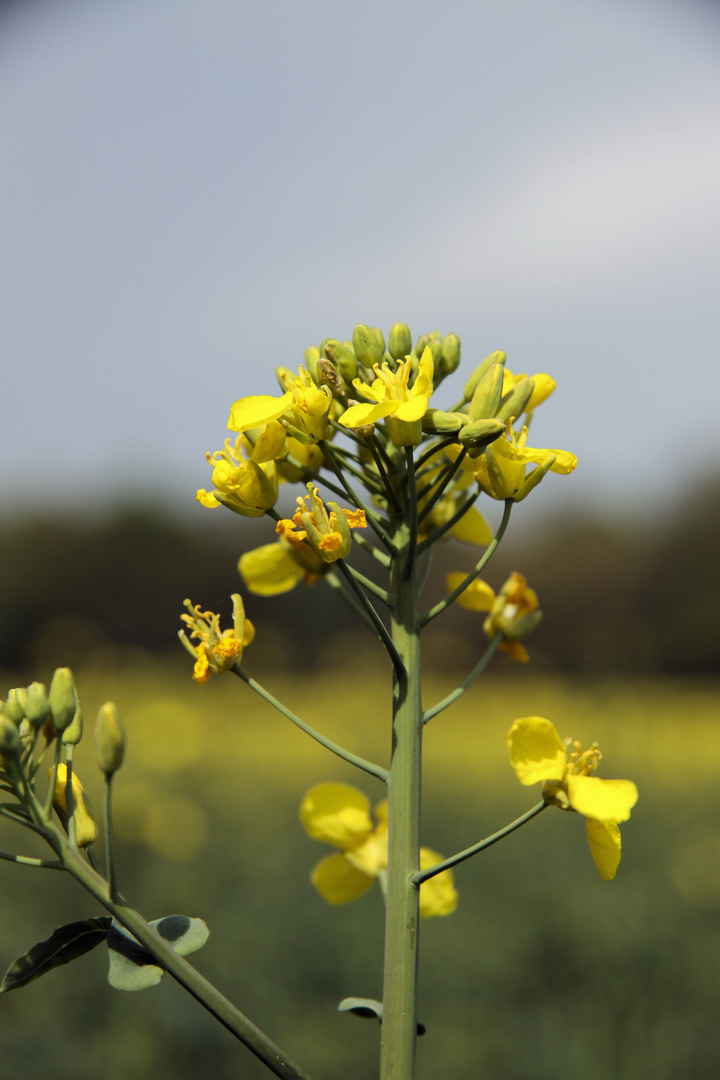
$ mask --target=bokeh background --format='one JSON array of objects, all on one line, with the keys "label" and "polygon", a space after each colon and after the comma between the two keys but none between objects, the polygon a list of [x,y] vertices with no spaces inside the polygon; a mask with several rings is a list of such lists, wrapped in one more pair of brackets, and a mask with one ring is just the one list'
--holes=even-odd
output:
[{"label": "bokeh background", "polygon": [[[636,778],[642,799],[623,833],[625,858],[612,886],[596,877],[578,820],[554,811],[456,874],[462,902],[454,917],[423,927],[421,1077],[549,1078],[571,1069],[592,1079],[713,1076],[720,1062],[718,951],[720,944],[720,629],[717,299],[720,264],[720,4],[690,0],[325,3],[237,0],[8,0],[0,5],[0,326],[3,404],[0,444],[0,656],[6,687],[49,677],[55,664],[73,665],[87,717],[108,697],[118,701],[130,734],[130,757],[117,793],[122,888],[149,918],[178,910],[207,918],[213,933],[197,964],[318,1078],[373,1076],[378,1029],[334,1010],[344,995],[381,996],[382,911],[379,894],[331,911],[312,893],[307,873],[323,851],[304,836],[295,818],[305,788],[324,779],[358,780],[228,678],[197,688],[177,647],[178,616],[184,596],[228,612],[239,552],[270,539],[270,529],[194,503],[209,478],[203,454],[222,445],[230,402],[247,393],[274,393],[274,365],[298,366],[304,348],[329,336],[349,338],[355,321],[461,334],[464,364],[442,399],[453,400],[468,368],[501,347],[514,371],[549,371],[559,387],[535,419],[535,440],[574,451],[581,462],[572,477],[550,476],[517,511],[488,579],[497,586],[512,568],[526,572],[546,611],[525,669],[501,657],[490,676],[428,729],[424,842],[448,854],[491,832],[529,805],[505,761],[505,732],[515,715],[549,715],[563,734],[602,742],[604,775]],[[110,991],[99,952],[1,1001],[0,1050],[8,1075],[110,1076],[265,1075],[169,981],[139,997]],[[317,587],[248,606],[259,633],[247,660],[263,680],[334,737],[384,760],[388,754],[387,676],[380,653],[350,631],[343,611]],[[62,921],[97,913],[71,883],[0,864],[0,961],[3,966]],[[467,673],[483,640],[478,617],[460,611],[430,633],[425,658],[430,702]],[[442,593],[444,571],[471,565],[471,551],[446,544],[428,586],[429,601]],[[0,848],[30,851],[31,844],[1,827]],[[99,805],[89,746],[80,759]]]}]

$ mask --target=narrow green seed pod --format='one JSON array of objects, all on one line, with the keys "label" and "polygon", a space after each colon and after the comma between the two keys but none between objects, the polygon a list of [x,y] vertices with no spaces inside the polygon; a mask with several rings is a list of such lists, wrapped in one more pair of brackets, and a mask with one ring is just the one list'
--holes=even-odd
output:
[{"label": "narrow green seed pod", "polygon": [[489,368],[495,364],[505,365],[507,357],[505,353],[498,350],[489,355],[473,372],[465,385],[463,393],[465,402],[469,402],[472,398],[478,384]]},{"label": "narrow green seed pod", "polygon": [[357,324],[354,329],[352,337],[353,347],[357,360],[367,368],[371,368],[374,364],[383,362],[385,350],[385,341],[383,333],[380,329],[362,324]]},{"label": "narrow green seed pod", "polygon": [[534,391],[534,379],[526,377],[518,381],[510,392],[502,398],[501,402],[496,414],[499,418],[507,420],[511,417],[519,418],[524,411]]},{"label": "narrow green seed pod", "polygon": [[469,415],[476,420],[492,418],[496,417],[501,404],[504,373],[504,366],[500,364],[492,364],[476,386],[469,408]]},{"label": "narrow green seed pod", "polygon": [[99,710],[95,726],[95,736],[96,758],[99,767],[108,777],[120,768],[124,756],[126,741],[126,733],[115,703],[107,702]]},{"label": "narrow green seed pod", "polygon": [[461,444],[468,449],[476,449],[486,447],[500,437],[506,431],[506,425],[500,420],[492,418],[476,420],[467,424],[459,431],[458,438]]},{"label": "narrow green seed pod", "polygon": [[410,330],[407,324],[399,322],[392,326],[388,339],[388,351],[393,359],[402,361],[409,355],[412,350],[412,339]]},{"label": "narrow green seed pod", "polygon": [[48,697],[50,710],[55,728],[61,732],[73,722],[78,704],[78,700],[71,668],[57,668],[54,673],[52,678]]},{"label": "narrow green seed pod", "polygon": [[39,682],[33,682],[26,688],[26,701],[25,706],[27,718],[32,727],[36,729],[42,726],[48,718],[49,712],[49,705],[47,691],[45,685]]}]

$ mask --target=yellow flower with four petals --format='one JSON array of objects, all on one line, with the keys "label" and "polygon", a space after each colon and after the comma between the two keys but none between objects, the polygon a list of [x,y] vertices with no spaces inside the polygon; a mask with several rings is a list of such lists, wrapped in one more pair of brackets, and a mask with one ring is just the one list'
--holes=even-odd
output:
[{"label": "yellow flower with four petals", "polygon": [[602,756],[595,743],[585,752],[580,744],[569,739],[562,741],[552,723],[544,718],[533,716],[517,719],[511,727],[508,736],[511,763],[522,785],[543,782],[543,799],[550,804],[583,814],[586,818],[588,844],[597,869],[604,880],[613,880],[621,858],[621,839],[618,824],[629,819],[631,810],[638,798],[637,786],[629,780],[603,780],[591,775]]},{"label": "yellow flower with four petals", "polygon": [[374,364],[375,379],[371,386],[356,378],[352,383],[364,396],[372,399],[371,403],[354,404],[339,417],[339,423],[351,429],[368,427],[381,420],[385,420],[389,435],[396,446],[417,446],[422,440],[422,419],[428,408],[433,386],[434,367],[431,349],[427,345],[421,357],[414,382],[410,387],[413,362],[410,358],[398,363],[397,369],[393,372],[388,363]]},{"label": "yellow flower with four petals", "polygon": [[[375,807],[377,825],[373,827],[368,798],[359,790],[349,785],[338,783],[324,783],[314,787],[305,795],[300,808],[300,820],[311,838],[328,843],[340,849],[338,853],[327,856],[316,865],[311,875],[312,883],[325,900],[333,904],[343,904],[358,898],[371,888],[375,880],[379,880],[384,893],[388,862],[388,812],[386,799]],[[439,917],[452,913],[458,903],[451,870],[445,870],[421,884],[419,901],[421,917]],[[420,851],[420,870],[428,869],[442,861],[442,856],[424,846]]]}]

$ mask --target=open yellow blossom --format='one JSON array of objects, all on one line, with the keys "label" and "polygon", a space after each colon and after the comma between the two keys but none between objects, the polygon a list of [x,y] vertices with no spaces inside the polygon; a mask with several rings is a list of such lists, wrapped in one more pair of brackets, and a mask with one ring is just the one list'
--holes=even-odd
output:
[{"label": "open yellow blossom", "polygon": [[370,386],[359,379],[353,380],[353,384],[364,396],[372,399],[371,403],[354,404],[340,416],[339,421],[343,426],[353,429],[368,427],[384,419],[391,439],[396,446],[418,446],[422,440],[422,418],[427,410],[433,389],[434,366],[431,348],[427,345],[421,357],[414,382],[411,387],[412,362],[410,358],[398,363],[397,368],[393,373],[388,363],[372,365],[376,378]]},{"label": "open yellow blossom", "polygon": [[327,563],[334,562],[349,555],[351,545],[351,528],[366,528],[366,513],[361,510],[350,511],[340,507],[333,501],[328,502],[329,512],[319,494],[319,489],[307,483],[308,496],[297,498],[298,508],[292,519],[282,519],[277,523],[276,531],[293,544],[307,539],[313,550]]},{"label": "open yellow blossom", "polygon": [[[73,810],[76,833],[76,841],[79,847],[83,847],[95,841],[98,836],[98,829],[93,817],[88,798],[77,775],[73,770],[71,783]],[[63,763],[59,763],[57,770],[55,786],[53,797],[53,807],[66,830],[68,821],[67,802],[67,766]],[[52,777],[52,766],[48,771],[48,778]]]},{"label": "open yellow blossom", "polygon": [[325,438],[328,431],[328,415],[333,398],[328,386],[317,387],[309,373],[301,364],[297,378],[285,368],[278,369],[278,376],[286,391],[280,398],[267,395],[250,396],[239,399],[232,405],[227,427],[231,430],[242,432],[268,424],[279,419],[290,433],[304,442],[316,442]]},{"label": "open yellow blossom", "polygon": [[241,457],[241,436],[232,448],[231,440],[226,440],[225,449],[205,456],[213,467],[212,480],[215,490],[211,492],[202,489],[197,492],[196,498],[204,507],[213,508],[222,504],[243,516],[254,517],[261,516],[274,505],[277,499],[278,489],[276,466],[273,460],[259,462]]},{"label": "open yellow blossom", "polygon": [[[179,638],[195,661],[192,679],[203,685],[212,673],[219,674],[229,670],[235,662],[240,662],[244,646],[249,645],[255,637],[254,625],[245,617],[243,601],[239,594],[232,594],[234,627],[223,631],[219,627],[220,616],[209,611],[203,612],[200,605],[193,606],[190,600],[185,600],[184,605],[189,613],[180,616],[190,629],[189,638],[184,630],[179,631]],[[196,639],[197,645],[193,644],[191,639]]]},{"label": "open yellow blossom", "polygon": [[[300,808],[300,819],[309,835],[314,839],[328,843],[341,850],[337,853],[326,857],[317,864],[311,875],[312,884],[330,904],[343,904],[356,899],[370,889],[375,880],[379,880],[384,893],[388,862],[387,800],[375,806],[376,827],[370,818],[370,802],[362,792],[349,785],[337,783],[322,783],[306,793]],[[457,895],[450,870],[445,870],[421,884],[419,901],[421,917],[437,917],[451,914],[457,904]],[[427,848],[420,848],[420,870],[428,869],[442,861],[442,856]]]},{"label": "open yellow blossom", "polygon": [[543,800],[566,810],[576,811],[586,816],[587,834],[590,850],[599,873],[606,880],[614,879],[621,856],[621,839],[618,824],[627,820],[638,797],[637,785],[627,780],[602,780],[591,775],[602,757],[596,743],[585,752],[579,743],[568,739],[562,742],[552,722],[541,717],[531,716],[516,720],[511,727],[508,736],[511,763],[521,783],[526,786],[543,781]]},{"label": "open yellow blossom", "polygon": [[[515,659],[524,662],[528,661],[529,655],[520,640],[531,632],[542,618],[536,593],[527,586],[526,578],[513,571],[497,595],[486,582],[476,578],[455,600],[460,606],[473,611],[490,612],[482,627],[490,640],[499,633],[504,635],[498,649]],[[447,575],[446,582],[449,594],[465,580],[466,574],[455,572]]]},{"label": "open yellow blossom", "polygon": [[329,570],[329,566],[308,544],[283,536],[275,543],[268,544],[244,553],[238,563],[238,569],[243,580],[249,591],[257,595],[268,596],[278,595],[289,591],[302,580],[309,585],[317,581]]},{"label": "open yellow blossom", "polygon": [[[519,436],[514,433],[511,419],[508,423],[507,437],[501,437],[488,446],[484,454],[474,462],[474,475],[480,487],[493,498],[500,500],[511,499],[518,502],[525,498],[549,471],[565,475],[573,471],[577,464],[577,458],[567,451],[530,448],[526,444],[528,429],[524,426]],[[526,467],[530,464],[535,464],[535,468],[526,476]]]}]

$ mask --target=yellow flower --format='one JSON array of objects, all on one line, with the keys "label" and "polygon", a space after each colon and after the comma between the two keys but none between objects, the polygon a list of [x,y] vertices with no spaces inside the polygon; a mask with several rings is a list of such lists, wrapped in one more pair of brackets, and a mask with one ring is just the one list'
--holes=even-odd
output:
[{"label": "yellow flower", "polygon": [[285,368],[278,369],[278,377],[287,390],[280,398],[264,395],[241,398],[232,405],[228,425],[228,429],[240,432],[264,426],[272,421],[281,420],[289,432],[304,442],[315,442],[325,438],[328,430],[328,416],[333,396],[327,386],[320,387],[316,386],[307,370],[301,364],[297,378]]},{"label": "yellow flower", "polygon": [[229,438],[225,444],[225,449],[206,456],[209,463],[213,466],[212,481],[216,491],[208,492],[204,489],[198,490],[196,498],[204,507],[213,508],[222,504],[242,515],[252,517],[261,516],[274,505],[277,499],[278,489],[276,466],[274,460],[258,462],[244,459],[240,454],[242,439],[238,438],[233,449]]},{"label": "yellow flower", "polygon": [[309,585],[320,579],[329,569],[328,565],[309,545],[291,538],[281,537],[278,542],[264,545],[243,554],[239,560],[238,567],[241,576],[249,591],[255,594],[265,596],[279,595],[291,590],[302,578]]},{"label": "yellow flower", "polygon": [[[544,373],[536,373],[532,378],[534,385],[533,392],[523,411],[529,413],[546,400],[552,393],[557,385],[551,377]],[[527,377],[525,374],[514,375],[505,367],[504,372],[502,391],[503,396],[511,392],[519,381]]]},{"label": "yellow flower", "polygon": [[340,509],[334,501],[328,501],[329,513],[319,494],[319,489],[307,483],[308,496],[297,498],[298,508],[292,519],[282,519],[277,523],[276,531],[292,544],[306,540],[326,564],[348,556],[351,546],[351,528],[366,528],[366,517],[364,511]]},{"label": "yellow flower", "polygon": [[596,866],[603,880],[613,880],[621,857],[621,839],[618,823],[628,820],[638,797],[637,785],[627,780],[602,780],[591,775],[602,756],[595,743],[585,752],[577,741],[561,740],[553,724],[548,719],[532,716],[516,720],[511,727],[508,736],[511,763],[522,785],[543,782],[543,800],[564,809],[576,811],[586,816],[588,842]]},{"label": "yellow flower", "polygon": [[[189,613],[180,616],[190,629],[189,638],[184,630],[179,631],[180,640],[195,660],[193,679],[201,684],[205,683],[212,672],[219,674],[230,669],[236,661],[240,662],[244,646],[251,643],[255,635],[253,624],[245,618],[243,602],[239,594],[232,594],[234,627],[222,632],[219,625],[219,616],[209,611],[203,612],[200,605],[193,606],[189,599],[183,603]],[[199,644],[193,645],[190,639],[196,639]]]},{"label": "yellow flower", "polygon": [[[95,841],[98,835],[98,829],[93,817],[87,796],[77,774],[73,770],[71,782],[73,810],[76,832],[76,840],[79,847],[83,847]],[[53,806],[64,827],[67,829],[67,801],[66,796],[67,774],[67,766],[63,763],[59,763],[57,770],[55,788],[53,795]],[[52,766],[48,771],[48,778],[52,777]]]},{"label": "yellow flower", "polygon": [[413,386],[409,385],[412,369],[412,362],[410,358],[398,363],[396,371],[392,371],[388,363],[372,365],[376,378],[370,386],[359,379],[352,380],[354,385],[365,397],[371,398],[372,402],[353,405],[340,416],[339,423],[351,429],[367,427],[381,420],[386,420],[389,435],[396,446],[410,446],[419,445],[422,439],[422,418],[427,410],[433,389],[434,367],[431,348],[427,346],[423,352]]},{"label": "yellow flower", "polygon": [[[526,579],[514,571],[504,584],[498,596],[488,584],[477,578],[458,596],[456,602],[468,610],[490,612],[482,627],[491,640],[498,632],[505,638],[499,646],[499,650],[522,662],[528,661],[529,655],[520,640],[530,633],[542,618],[536,593],[527,586]],[[455,571],[447,575],[446,582],[449,594],[460,585],[467,575]]]},{"label": "yellow flower", "polygon": [[[388,856],[387,800],[374,807],[377,824],[374,828],[370,814],[370,802],[364,794],[348,784],[324,783],[312,788],[304,797],[300,810],[301,821],[311,838],[336,846],[340,851],[321,860],[311,873],[311,881],[324,899],[333,904],[347,903],[363,895],[377,878],[385,892]],[[420,917],[436,917],[450,914],[458,905],[451,870],[444,870],[420,886]],[[427,869],[442,861],[442,856],[427,848],[420,848],[420,869]]]},{"label": "yellow flower", "polygon": [[[483,456],[474,461],[474,474],[479,486],[494,499],[522,501],[549,471],[561,474],[568,474],[574,470],[577,464],[577,458],[567,451],[557,450],[537,449],[526,446],[528,427],[524,427],[517,437],[509,420],[507,437],[502,436],[488,446]],[[536,467],[526,476],[526,467],[534,463]]]}]

